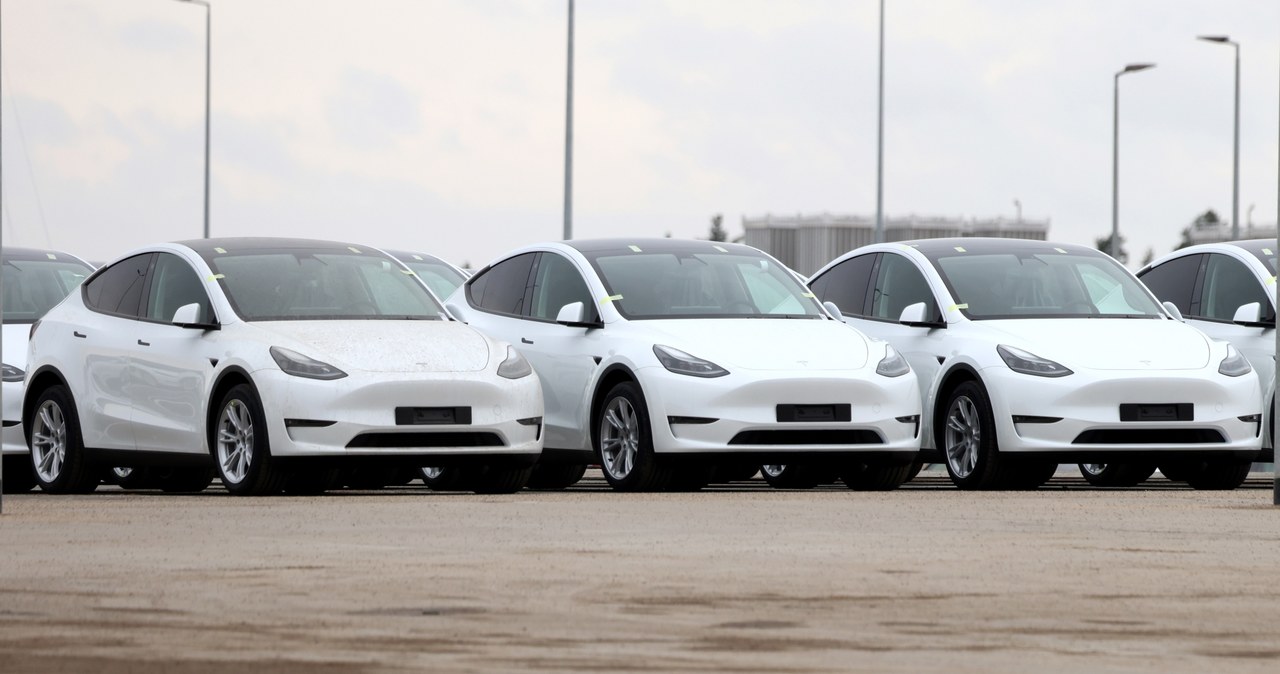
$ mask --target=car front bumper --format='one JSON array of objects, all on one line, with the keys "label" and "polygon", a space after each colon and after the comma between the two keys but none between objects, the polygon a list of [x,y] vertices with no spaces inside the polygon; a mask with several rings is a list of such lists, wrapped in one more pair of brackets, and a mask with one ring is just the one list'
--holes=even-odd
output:
[{"label": "car front bumper", "polygon": [[24,454],[29,452],[21,423],[22,401],[24,390],[24,382],[3,382],[3,399],[2,412],[3,426],[0,430],[3,454]]}]

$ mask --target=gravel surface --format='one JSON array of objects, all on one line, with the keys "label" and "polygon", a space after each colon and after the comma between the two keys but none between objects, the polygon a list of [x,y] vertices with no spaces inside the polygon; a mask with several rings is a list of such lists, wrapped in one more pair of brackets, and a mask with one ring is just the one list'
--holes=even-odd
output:
[{"label": "gravel surface", "polygon": [[1255,475],[1243,490],[1200,493],[1156,477],[1141,489],[1093,490],[1064,470],[1047,487],[1035,492],[963,493],[929,472],[896,493],[854,493],[839,487],[774,492],[758,480],[696,493],[626,495],[608,492],[597,476],[566,492],[488,496],[430,493],[419,486],[301,498],[235,498],[218,488],[188,497],[105,488],[86,496],[6,495],[0,525],[0,672],[316,672],[545,670],[550,671],[746,671],[1163,672],[1280,672],[1280,508],[1271,506],[1270,475]]}]

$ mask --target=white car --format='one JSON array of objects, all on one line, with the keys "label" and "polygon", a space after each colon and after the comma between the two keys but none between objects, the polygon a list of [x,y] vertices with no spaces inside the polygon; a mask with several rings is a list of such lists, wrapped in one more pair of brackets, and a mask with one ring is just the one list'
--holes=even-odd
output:
[{"label": "white car", "polygon": [[1213,338],[1231,342],[1249,361],[1257,373],[1263,392],[1265,423],[1263,445],[1258,461],[1269,462],[1274,460],[1274,427],[1276,286],[1277,255],[1275,239],[1257,239],[1236,242],[1201,244],[1175,251],[1153,262],[1137,272],[1137,276],[1160,300],[1173,304],[1186,322]]},{"label": "white car", "polygon": [[517,345],[541,376],[546,404],[546,465],[562,465],[566,481],[581,476],[583,466],[598,461],[613,489],[698,488],[709,480],[714,467],[730,465],[729,473],[768,462],[831,465],[852,489],[891,489],[903,482],[918,452],[919,404],[914,376],[906,362],[886,343],[870,340],[832,319],[780,263],[756,249],[736,244],[664,239],[575,241],[530,246],[511,252],[480,271],[448,299],[449,311],[482,331]]},{"label": "white car", "polygon": [[27,352],[27,343],[32,324],[63,299],[93,271],[93,267],[82,259],[61,251],[5,247],[2,254],[3,318],[3,481],[5,493],[27,491],[36,485],[21,422],[21,412]]},{"label": "white car", "polygon": [[528,362],[512,348],[452,319],[405,267],[379,251],[355,245],[297,239],[229,238],[154,245],[134,252],[94,273],[73,295],[33,326],[22,416],[38,481],[45,491],[63,493],[93,490],[100,466],[166,467],[170,490],[202,490],[216,474],[233,494],[317,493],[333,485],[340,467],[374,465],[470,464],[485,467],[472,486],[478,492],[510,492],[523,487],[541,450],[541,387]]},{"label": "white car", "polygon": [[1144,479],[1164,463],[1182,465],[1196,488],[1234,488],[1244,480],[1261,444],[1262,404],[1256,374],[1239,351],[1174,319],[1133,275],[1099,251],[1075,245],[1008,239],[956,238],[872,245],[845,254],[816,273],[809,283],[814,293],[843,314],[846,322],[897,347],[918,373],[923,404],[924,448],[939,451],[954,484],[964,489],[1033,488],[1050,479],[1059,462],[1103,463]]},{"label": "white car", "polygon": [[439,298],[447,298],[469,277],[470,273],[438,257],[422,252],[384,249],[384,251],[404,264]]}]

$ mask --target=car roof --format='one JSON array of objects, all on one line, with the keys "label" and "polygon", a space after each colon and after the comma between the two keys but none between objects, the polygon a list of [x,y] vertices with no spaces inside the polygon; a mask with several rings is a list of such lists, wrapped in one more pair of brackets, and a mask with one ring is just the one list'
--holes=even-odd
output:
[{"label": "car roof", "polygon": [[939,239],[925,239],[910,241],[894,242],[912,247],[929,257],[942,253],[950,253],[961,247],[968,253],[993,254],[1033,251],[1037,250],[1077,252],[1100,254],[1098,250],[1087,246],[1028,239],[1019,239],[988,237],[955,237]]},{"label": "car roof", "polygon": [[561,243],[584,253],[597,253],[615,250],[624,251],[634,251],[633,246],[647,252],[694,252],[703,251],[733,252],[759,255],[759,251],[751,247],[740,244],[702,240],[659,238],[649,238],[573,239]]},{"label": "car roof", "polygon": [[88,263],[76,256],[62,251],[51,249],[42,249],[4,246],[2,256],[4,260],[25,261],[46,261],[60,257],[76,261],[88,265]]},{"label": "car roof", "polygon": [[248,249],[257,250],[288,249],[345,249],[353,247],[363,250],[379,250],[370,246],[329,240],[277,237],[225,237],[219,238],[185,240],[174,243],[185,246],[202,255],[208,255],[218,252],[216,248],[231,251]]}]

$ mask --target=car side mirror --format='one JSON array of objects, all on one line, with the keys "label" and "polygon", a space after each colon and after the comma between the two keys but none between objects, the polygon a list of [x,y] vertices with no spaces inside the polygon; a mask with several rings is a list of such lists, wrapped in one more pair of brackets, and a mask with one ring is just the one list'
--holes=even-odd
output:
[{"label": "car side mirror", "polygon": [[212,323],[202,322],[201,307],[198,303],[192,303],[181,306],[176,310],[170,323],[182,328],[195,329],[216,329],[217,325]]},{"label": "car side mirror", "polygon": [[930,328],[945,327],[945,324],[935,320],[928,320],[926,317],[927,305],[923,302],[918,302],[906,306],[901,313],[898,322],[903,325],[910,327],[926,327]]},{"label": "car side mirror", "polygon": [[564,305],[559,311],[556,318],[557,323],[569,327],[594,328],[603,327],[599,321],[594,322],[585,320],[586,309],[583,302],[579,301]]},{"label": "car side mirror", "polygon": [[832,317],[838,320],[843,320],[843,313],[839,307],[831,301],[822,302],[823,306]]},{"label": "car side mirror", "polygon": [[1185,322],[1184,318],[1177,306],[1171,302],[1166,301],[1161,304],[1173,318],[1181,322]]},{"label": "car side mirror", "polygon": [[1249,327],[1271,327],[1271,323],[1264,323],[1261,319],[1261,305],[1257,302],[1252,302],[1241,306],[1237,309],[1233,317],[1232,322],[1238,325]]}]

